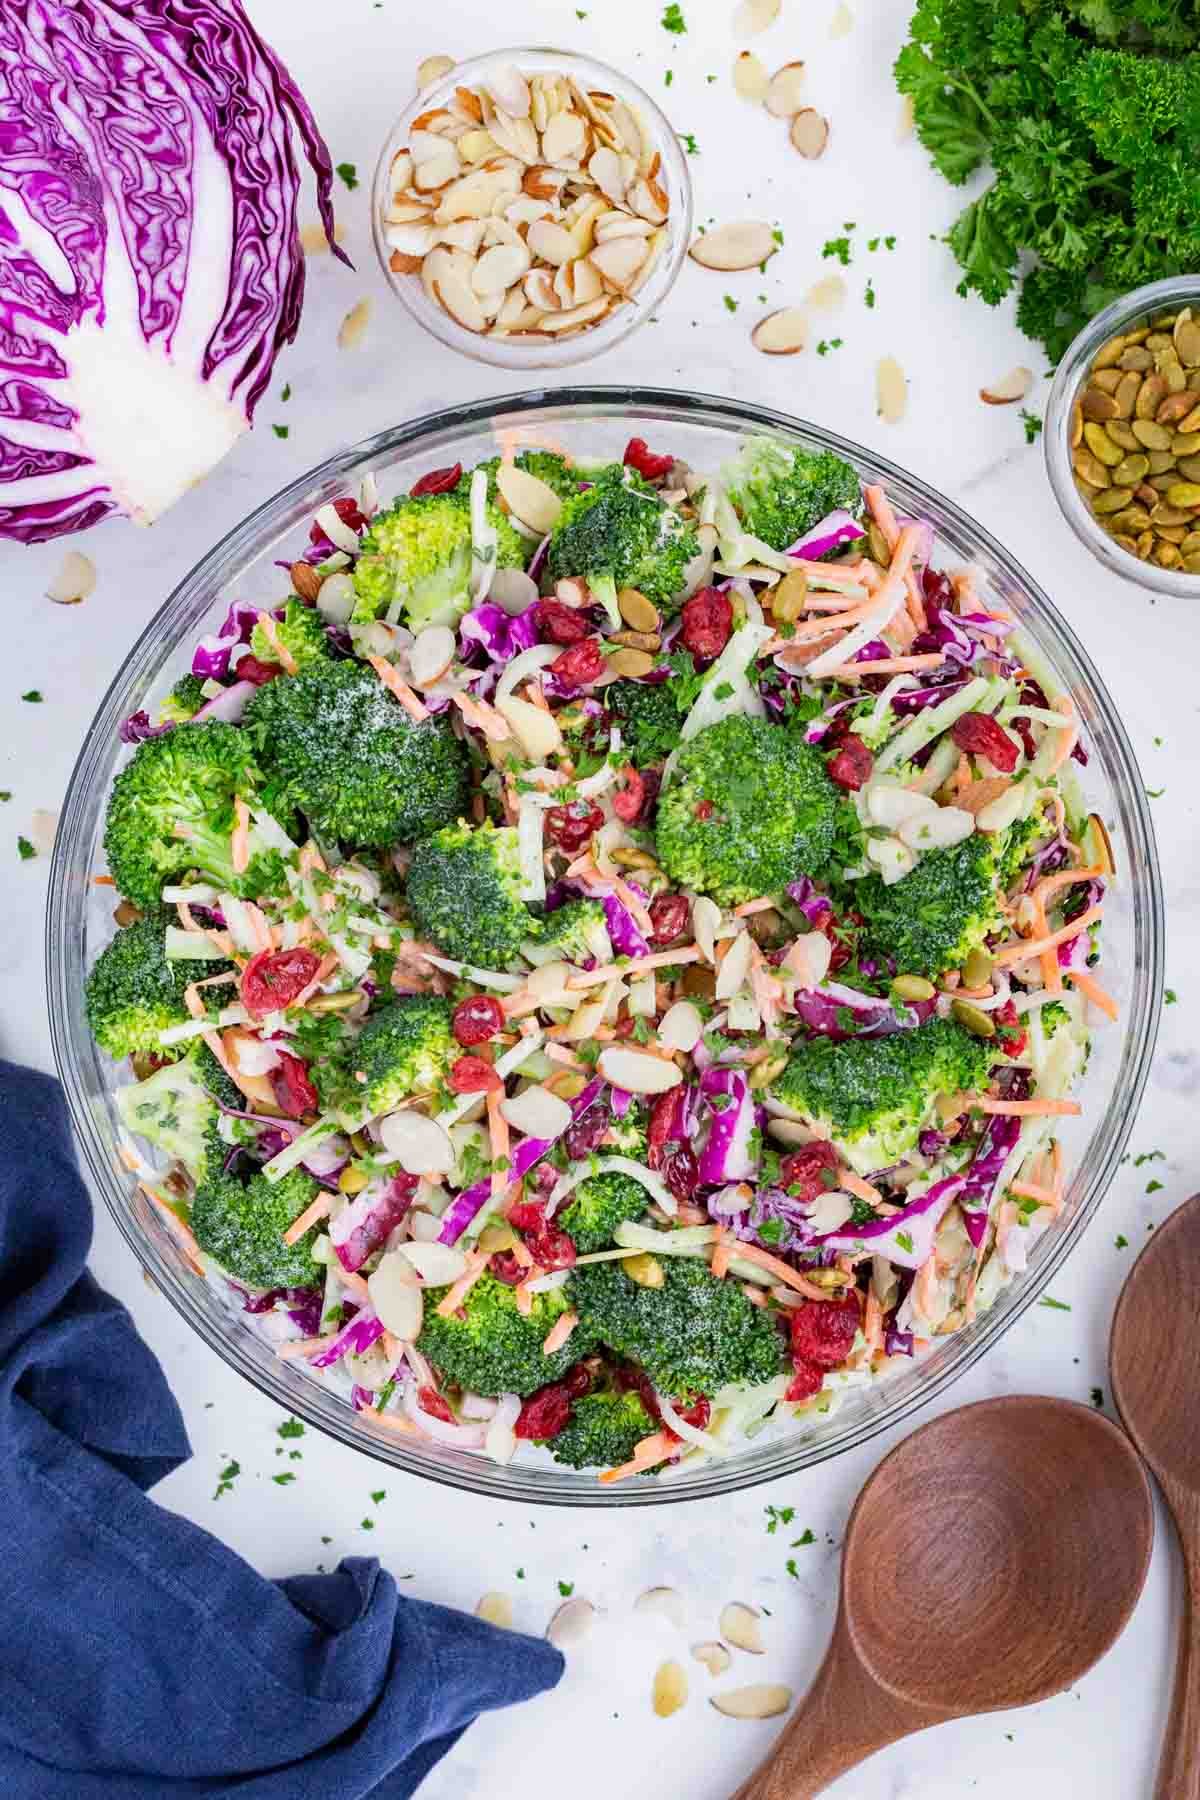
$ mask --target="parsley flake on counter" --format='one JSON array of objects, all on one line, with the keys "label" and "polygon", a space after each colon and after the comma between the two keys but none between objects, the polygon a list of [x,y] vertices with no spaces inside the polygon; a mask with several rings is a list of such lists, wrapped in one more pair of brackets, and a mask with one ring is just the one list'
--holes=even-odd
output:
[{"label": "parsley flake on counter", "polygon": [[12,800],[12,790],[0,790],[0,803],[6,803]]},{"label": "parsley flake on counter", "polygon": [[375,1528],[373,1519],[367,1518],[363,1518],[360,1523],[360,1528],[364,1530],[372,1530]]},{"label": "parsley flake on counter", "polygon": [[233,1482],[241,1473],[240,1463],[235,1459],[230,1459],[219,1473],[217,1486],[213,1496],[214,1500],[218,1499],[225,1493],[232,1491]]},{"label": "parsley flake on counter", "polygon": [[876,305],[876,295],[871,280],[868,280],[864,293],[864,303],[868,309],[874,309]]},{"label": "parsley flake on counter", "polygon": [[767,1505],[764,1509],[767,1516],[767,1523],[766,1528],[768,1535],[773,1535],[780,1524],[789,1525],[795,1516],[795,1508],[790,1506],[777,1508],[772,1505]]},{"label": "parsley flake on counter", "polygon": [[843,346],[844,339],[838,337],[830,340],[820,340],[816,346],[818,355],[824,356]]},{"label": "parsley flake on counter", "polygon": [[289,435],[289,426],[276,423],[271,428],[278,439],[286,439]]},{"label": "parsley flake on counter", "polygon": [[290,383],[285,383],[280,395],[281,402],[287,402],[292,397],[292,388]]},{"label": "parsley flake on counter", "polygon": [[352,162],[342,162],[336,165],[336,172],[348,189],[352,191],[359,185],[356,167]]},{"label": "parsley flake on counter", "polygon": [[1149,1195],[1162,1190],[1163,1186],[1162,1182],[1156,1179],[1152,1179],[1146,1186],[1145,1193]]},{"label": "parsley flake on counter", "polygon": [[525,1580],[525,1572],[523,1567],[521,1567],[516,1570],[516,1578],[520,1580]]},{"label": "parsley flake on counter", "polygon": [[690,133],[679,133],[678,135],[685,148],[687,154],[693,156],[699,154],[698,142],[694,135]]},{"label": "parsley flake on counter", "polygon": [[42,703],[44,699],[43,693],[39,690],[35,689],[31,689],[19,696],[23,702],[30,703]]},{"label": "parsley flake on counter", "polygon": [[35,847],[30,840],[20,834],[17,839],[18,855],[21,860],[30,860],[36,857],[37,853]]},{"label": "parsley flake on counter", "polygon": [[723,296],[725,308],[731,313],[735,313],[738,309],[738,301],[732,295],[727,294]]},{"label": "parsley flake on counter", "polygon": [[1114,1247],[1121,1249],[1127,1248],[1129,1241],[1124,1234],[1118,1234],[1114,1241]]},{"label": "parsley flake on counter", "polygon": [[1072,1310],[1070,1304],[1062,1302],[1046,1295],[1039,1303],[1042,1307],[1069,1312]]},{"label": "parsley flake on counter", "polygon": [[805,1547],[813,1544],[816,1540],[815,1535],[811,1528],[806,1528],[802,1534],[798,1539],[792,1541],[791,1547]]},{"label": "parsley flake on counter", "polygon": [[376,1505],[381,1504],[386,1497],[386,1490],[373,1490],[369,1496]]},{"label": "parsley flake on counter", "polygon": [[851,259],[851,249],[849,237],[843,237],[828,239],[823,246],[821,251],[822,259],[834,258],[843,266],[848,266]]},{"label": "parsley flake on counter", "polygon": [[1165,1153],[1157,1149],[1150,1152],[1139,1153],[1133,1158],[1135,1168],[1141,1167],[1145,1164],[1156,1161],[1166,1161]]},{"label": "parsley flake on counter", "polygon": [[678,35],[686,33],[687,25],[677,0],[673,0],[665,7],[661,20],[662,27],[669,32]]},{"label": "parsley flake on counter", "polygon": [[1096,1386],[1091,1389],[1091,1399],[1093,1406],[1099,1409],[1103,1407],[1104,1403],[1104,1396],[1102,1388]]},{"label": "parsley flake on counter", "polygon": [[1042,432],[1042,420],[1040,416],[1022,407],[1019,416],[1024,428],[1026,445],[1033,445]]},{"label": "parsley flake on counter", "polygon": [[558,1591],[561,1597],[568,1598],[574,1593],[574,1583],[565,1581],[559,1579],[557,1582]]},{"label": "parsley flake on counter", "polygon": [[1176,991],[1170,988],[1166,988],[1164,992],[1164,1005],[1172,1005],[1177,1003],[1177,995]]},{"label": "parsley flake on counter", "polygon": [[300,1420],[294,1417],[290,1417],[277,1426],[277,1435],[283,1439],[296,1438],[305,1435],[305,1426]]},{"label": "parsley flake on counter", "polygon": [[799,1579],[799,1569],[795,1558],[789,1558],[785,1565],[788,1575],[795,1579]]},{"label": "parsley flake on counter", "polygon": [[274,1484],[282,1486],[288,1485],[294,1482],[296,1478],[295,1473],[289,1471],[279,1473],[272,1476],[271,1479]]}]

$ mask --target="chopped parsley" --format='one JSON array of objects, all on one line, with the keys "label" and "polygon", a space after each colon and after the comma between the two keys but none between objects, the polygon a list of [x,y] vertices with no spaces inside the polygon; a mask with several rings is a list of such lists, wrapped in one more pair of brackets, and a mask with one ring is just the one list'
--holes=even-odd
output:
[{"label": "chopped parsley", "polygon": [[738,301],[729,294],[725,294],[723,297],[725,307],[731,313],[735,313],[738,309]]},{"label": "chopped parsley", "polygon": [[574,1583],[564,1581],[559,1579],[557,1583],[558,1592],[562,1598],[568,1598],[574,1593]]},{"label": "chopped parsley", "polygon": [[276,1474],[271,1477],[272,1482],[277,1485],[284,1486],[293,1483],[296,1478],[295,1473],[290,1471]]},{"label": "chopped parsley", "polygon": [[669,32],[676,35],[681,35],[687,32],[687,25],[677,0],[673,0],[665,7],[661,20],[662,27]]},{"label": "chopped parsley", "polygon": [[336,172],[348,189],[352,191],[359,185],[356,167],[352,162],[342,162],[336,165]]},{"label": "chopped parsley", "polygon": [[386,1498],[386,1490],[373,1490],[370,1495],[372,1502],[378,1505]]},{"label": "chopped parsley", "polygon": [[37,853],[35,847],[30,840],[23,835],[19,835],[17,839],[17,847],[19,858],[23,860],[30,860],[36,857]]},{"label": "chopped parsley", "polygon": [[876,305],[876,295],[870,278],[864,291],[864,303],[868,309],[874,309]]},{"label": "chopped parsley", "polygon": [[674,72],[671,68],[665,72],[664,81],[664,85],[669,87],[673,84],[674,76]]},{"label": "chopped parsley", "polygon": [[839,337],[828,340],[821,339],[816,346],[818,355],[824,356],[843,346],[844,340]]},{"label": "chopped parsley", "polygon": [[783,229],[779,226],[772,228],[772,237],[777,246],[782,247],[785,241]]},{"label": "chopped parsley", "polygon": [[282,439],[288,438],[289,434],[289,426],[276,423],[272,427],[273,431],[277,438]]},{"label": "chopped parsley", "polygon": [[1070,1305],[1048,1296],[1046,1296],[1038,1303],[1043,1307],[1066,1312],[1070,1312],[1072,1309]]},{"label": "chopped parsley", "polygon": [[1146,1184],[1145,1193],[1149,1195],[1162,1190],[1163,1186],[1162,1182],[1156,1179],[1153,1179]]},{"label": "chopped parsley", "polygon": [[[1175,990],[1167,988],[1164,993],[1164,1005],[1172,1005],[1177,1003],[1177,994]],[[5,794],[4,798],[10,797]]]},{"label": "chopped parsley", "polygon": [[690,133],[678,133],[679,136],[686,150],[687,154],[693,156],[699,154],[698,143],[694,135]]},{"label": "chopped parsley", "polygon": [[1120,1250],[1128,1247],[1129,1239],[1123,1234],[1118,1234],[1114,1241],[1114,1247]]},{"label": "chopped parsley", "polygon": [[813,1544],[816,1540],[815,1535],[811,1528],[806,1528],[799,1538],[792,1541],[791,1547],[805,1547]]},{"label": "chopped parsley", "polygon": [[823,246],[821,254],[823,259],[835,259],[843,266],[848,266],[851,259],[851,250],[849,237],[843,236],[827,240]]},{"label": "chopped parsley", "polygon": [[1033,445],[1042,432],[1042,420],[1040,416],[1026,409],[1022,408],[1019,413],[1024,429],[1026,445]]},{"label": "chopped parsley", "polygon": [[285,383],[280,395],[281,402],[287,402],[292,397],[292,388],[290,383]]},{"label": "chopped parsley", "polygon": [[777,1508],[772,1505],[766,1505],[764,1509],[767,1516],[767,1523],[766,1528],[768,1535],[773,1535],[780,1524],[787,1525],[791,1523],[795,1515],[795,1508],[789,1506]]},{"label": "chopped parsley", "polygon": [[11,801],[12,797],[12,790],[0,790],[0,803],[5,803]]},{"label": "chopped parsley", "polygon": [[23,702],[30,703],[42,703],[44,699],[43,693],[39,690],[35,689],[31,689],[19,696]]},{"label": "chopped parsley", "polygon": [[1160,1150],[1155,1150],[1151,1152],[1140,1153],[1134,1157],[1134,1168],[1142,1167],[1144,1164],[1156,1161],[1165,1161],[1165,1153]]},{"label": "chopped parsley", "polygon": [[213,1496],[214,1500],[218,1499],[225,1493],[232,1491],[233,1482],[241,1473],[240,1463],[235,1459],[230,1459],[219,1473],[217,1486]]},{"label": "chopped parsley", "polygon": [[305,1435],[305,1427],[303,1423],[294,1417],[289,1417],[277,1427],[277,1435],[283,1439],[297,1438]]}]

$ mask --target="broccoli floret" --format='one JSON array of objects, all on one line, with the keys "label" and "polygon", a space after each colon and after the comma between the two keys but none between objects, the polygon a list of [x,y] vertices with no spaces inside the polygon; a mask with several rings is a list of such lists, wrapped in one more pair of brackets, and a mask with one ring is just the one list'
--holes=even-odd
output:
[{"label": "broccoli floret", "polygon": [[635,1389],[620,1391],[614,1388],[590,1393],[575,1401],[568,1424],[548,1445],[554,1460],[576,1469],[588,1467],[619,1467],[631,1459],[639,1442],[659,1429]]},{"label": "broccoli floret", "polygon": [[655,835],[659,862],[677,884],[708,894],[726,906],[761,896],[778,893],[803,873],[818,875],[831,859],[843,801],[827,773],[820,752],[797,735],[767,721],[735,715],[704,729],[681,748],[673,780],[659,800]]},{"label": "broccoli floret", "polygon": [[897,973],[931,977],[958,965],[1002,923],[997,905],[999,845],[995,834],[974,833],[955,846],[926,853],[909,874],[888,887],[876,873],[854,883],[854,904],[865,919],[864,944],[876,955],[894,960]]},{"label": "broccoli floret", "polygon": [[654,683],[630,680],[620,680],[608,686],[604,693],[605,706],[614,714],[621,729],[623,745],[635,767],[639,768],[664,762],[679,741],[681,714],[676,702],[676,681],[670,680]]},{"label": "broccoli floret", "polygon": [[583,1265],[574,1271],[571,1282],[572,1302],[584,1326],[611,1350],[643,1366],[657,1390],[670,1396],[710,1395],[729,1383],[760,1384],[773,1378],[783,1366],[783,1341],[772,1315],[752,1305],[736,1283],[714,1278],[702,1260],[681,1256],[663,1256],[664,1286],[650,1289],[632,1281],[618,1261]]},{"label": "broccoli floret", "polygon": [[488,820],[476,828],[461,819],[416,846],[408,873],[407,900],[409,911],[422,936],[430,938],[445,955],[491,969],[512,963],[525,940],[538,940],[542,925],[523,903],[516,828],[493,826]]},{"label": "broccoli floret", "polygon": [[1024,868],[1029,858],[1032,847],[1046,835],[1046,808],[1044,803],[1036,804],[1028,817],[1017,821],[1003,833],[1003,849],[998,861],[997,878],[1000,887],[1007,890]]},{"label": "broccoli floret", "polygon": [[300,809],[317,835],[351,845],[386,845],[418,836],[456,817],[466,800],[466,756],[446,717],[414,723],[369,668],[353,661],[321,661],[311,663],[293,678],[266,683],[246,708],[245,724],[262,756],[276,805]]},{"label": "broccoli floret", "polygon": [[156,906],[136,922],[118,931],[91,969],[85,985],[85,1008],[90,1030],[97,1043],[110,1056],[118,1060],[145,1050],[172,1061],[184,1054],[187,1044],[165,1047],[159,1043],[159,1032],[188,1020],[184,994],[187,984],[226,972],[232,967],[226,960],[168,961],[165,955],[165,930],[176,921],[170,911]]},{"label": "broccoli floret", "polygon": [[215,1130],[218,1114],[215,1102],[199,1078],[191,1059],[159,1069],[144,1081],[118,1089],[116,1096],[117,1111],[125,1127],[171,1158],[180,1161],[196,1180],[223,1161],[223,1152],[217,1155]]},{"label": "broccoli floret", "polygon": [[[331,658],[332,651],[324,621],[318,610],[294,596],[287,601],[283,620],[274,620],[275,634],[279,643],[291,656],[300,668],[317,660]],[[279,659],[275,645],[260,624],[256,624],[251,632],[250,652],[262,662],[277,663]]]},{"label": "broccoli floret", "polygon": [[600,475],[591,487],[566,501],[550,541],[545,572],[550,585],[565,577],[583,577],[615,622],[618,618],[616,595],[624,587],[637,587],[663,614],[672,615],[679,610],[688,565],[701,549],[693,528],[632,471],[616,466]]},{"label": "broccoli floret", "polygon": [[259,1172],[246,1179],[211,1162],[198,1185],[192,1201],[190,1223],[198,1244],[231,1276],[259,1289],[312,1285],[316,1271],[311,1253],[320,1227],[313,1225],[293,1245],[283,1243],[283,1234],[319,1192],[318,1183],[301,1169],[292,1170],[273,1185]]},{"label": "broccoli floret", "polygon": [[[353,572],[356,601],[352,617],[358,623],[386,616],[394,623],[401,618],[414,633],[432,624],[454,625],[468,608],[472,557],[472,531],[468,496],[455,492],[441,495],[405,496],[372,519]],[[497,567],[524,567],[527,546],[503,513],[489,504],[487,521],[497,535],[496,560]]]},{"label": "broccoli floret", "polygon": [[572,1305],[569,1283],[550,1292],[533,1295],[529,1315],[519,1312],[514,1290],[487,1273],[469,1291],[460,1314],[442,1318],[435,1311],[448,1289],[428,1289],[425,1294],[424,1323],[416,1346],[451,1381],[471,1392],[490,1397],[508,1392],[524,1396],[559,1377],[595,1347],[595,1337],[581,1324],[576,1326],[565,1346],[548,1356],[543,1351],[544,1340],[559,1317]]},{"label": "broccoli floret", "polygon": [[188,672],[176,682],[161,707],[159,716],[161,722],[181,723],[192,719],[205,703],[202,678]]},{"label": "broccoli floret", "polygon": [[447,1001],[436,995],[399,995],[369,1017],[353,1046],[351,1057],[353,1076],[352,1088],[369,1117],[387,1112],[411,1094],[433,1092],[460,1051],[451,1033],[451,1009]]},{"label": "broccoli floret", "polygon": [[539,939],[521,944],[521,954],[536,967],[559,960],[582,964],[590,958],[600,963],[611,962],[612,950],[603,905],[598,901],[582,899],[569,901],[544,918]]},{"label": "broccoli floret", "polygon": [[217,720],[183,726],[141,743],[114,783],[107,808],[104,842],[109,868],[120,894],[144,907],[158,904],[163,883],[194,869],[212,878],[223,889],[247,896],[261,891],[262,869],[253,863],[242,875],[234,871],[232,855],[235,798],[255,799],[260,779],[249,736],[237,727]]},{"label": "broccoli floret", "polygon": [[915,1146],[921,1129],[931,1120],[938,1094],[978,1091],[986,1085],[996,1048],[949,1020],[933,1019],[918,1027],[872,1038],[856,1037],[839,1042],[819,1036],[794,1047],[787,1064],[770,1089],[775,1099],[806,1120],[821,1137],[835,1141],[850,1166],[863,1175],[891,1165]]},{"label": "broccoli floret", "polygon": [[1063,1025],[1069,1025],[1071,1016],[1066,1007],[1060,1002],[1055,1001],[1047,1004],[1039,1009],[1039,1016],[1043,1031],[1047,1039],[1051,1039]]},{"label": "broccoli floret", "polygon": [[856,514],[861,506],[861,482],[852,467],[830,451],[817,453],[764,436],[749,439],[734,459],[721,470],[722,484],[746,531],[781,552],[833,510],[844,509]]},{"label": "broccoli floret", "polygon": [[[564,501],[579,492],[580,480],[576,472],[563,456],[551,451],[529,449],[518,452],[515,458],[516,466],[543,481]],[[494,500],[496,493],[496,473],[501,465],[501,459],[498,455],[475,466],[488,472],[488,501]],[[454,493],[469,499],[471,478],[475,470],[469,470],[462,477]]]},{"label": "broccoli floret", "polygon": [[618,1223],[640,1220],[646,1211],[649,1199],[646,1188],[638,1181],[617,1171],[610,1171],[584,1179],[577,1187],[556,1221],[573,1239],[579,1252],[584,1254],[609,1247],[613,1242],[613,1234]]},{"label": "broccoli floret", "polygon": [[245,1097],[232,1079],[226,1072],[203,1039],[193,1039],[186,1059],[193,1073],[210,1096],[220,1104],[235,1111],[244,1111],[247,1103]]}]

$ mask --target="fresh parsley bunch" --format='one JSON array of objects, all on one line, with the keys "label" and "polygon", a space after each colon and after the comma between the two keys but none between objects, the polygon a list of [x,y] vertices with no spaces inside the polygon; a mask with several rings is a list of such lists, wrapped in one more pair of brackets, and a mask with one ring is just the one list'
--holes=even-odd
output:
[{"label": "fresh parsley bunch", "polygon": [[1200,123],[1200,6],[1186,0],[920,0],[894,69],[899,89],[913,99],[916,132],[941,174],[957,185],[988,163],[994,179],[954,222],[948,240],[964,272],[957,290],[995,304],[1019,281],[1018,325],[1057,361],[1081,326],[1102,306],[1135,286],[1200,265],[1200,174],[1195,153]]}]

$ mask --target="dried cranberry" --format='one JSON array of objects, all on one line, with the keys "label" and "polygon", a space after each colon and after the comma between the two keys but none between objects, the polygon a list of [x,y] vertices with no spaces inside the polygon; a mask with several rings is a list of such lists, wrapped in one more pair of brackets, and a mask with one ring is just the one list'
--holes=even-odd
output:
[{"label": "dried cranberry", "polygon": [[452,1092],[459,1094],[487,1092],[502,1086],[502,1080],[490,1063],[477,1056],[465,1055],[457,1059],[448,1073],[447,1084]]},{"label": "dried cranberry", "polygon": [[680,639],[683,646],[699,661],[708,662],[720,654],[731,636],[733,625],[732,604],[727,594],[712,588],[703,588],[685,602],[682,609]]},{"label": "dried cranberry", "polygon": [[662,1163],[662,1173],[669,1189],[678,1201],[685,1203],[691,1199],[699,1183],[699,1170],[697,1157],[688,1145],[677,1145],[665,1152]]},{"label": "dried cranberry", "polygon": [[612,802],[614,814],[624,823],[633,823],[641,813],[644,797],[644,786],[641,776],[630,763],[621,771],[621,779],[624,785],[618,788],[614,794]]},{"label": "dried cranberry", "polygon": [[860,1320],[859,1305],[853,1294],[843,1301],[808,1301],[791,1313],[791,1346],[793,1358],[810,1361],[823,1368],[834,1368],[844,1361],[851,1350]]},{"label": "dried cranberry", "polygon": [[545,1224],[544,1202],[540,1200],[533,1201],[521,1200],[514,1203],[508,1210],[507,1217],[509,1223],[522,1232],[540,1229]]},{"label": "dried cranberry", "polygon": [[803,1203],[811,1203],[829,1188],[837,1185],[836,1179],[826,1180],[827,1172],[835,1177],[840,1167],[840,1159],[834,1145],[826,1140],[816,1140],[783,1157],[780,1164],[780,1184]]},{"label": "dried cranberry", "polygon": [[1020,1026],[1020,1017],[1011,998],[992,1015],[1000,1030],[1000,1037],[1006,1054],[1014,1058],[1023,1054],[1028,1042],[1028,1032]]},{"label": "dried cranberry", "polygon": [[985,713],[969,712],[957,719],[951,727],[950,736],[959,749],[970,755],[985,757],[1001,773],[1011,773],[1016,765],[1020,752],[1015,741],[994,718]]},{"label": "dried cranberry", "polygon": [[493,1254],[489,1260],[488,1267],[491,1274],[503,1284],[516,1287],[525,1277],[525,1267],[511,1250]]},{"label": "dried cranberry", "polygon": [[530,1440],[543,1440],[555,1437],[563,1430],[570,1418],[571,1396],[565,1383],[557,1382],[543,1387],[525,1399],[513,1428],[516,1438]]},{"label": "dried cranberry", "polygon": [[432,1417],[450,1424],[455,1423],[454,1416],[446,1401],[434,1387],[426,1385],[418,1389],[418,1402],[420,1409]]},{"label": "dried cranberry", "polygon": [[540,1270],[549,1272],[573,1267],[577,1257],[577,1249],[573,1238],[564,1230],[548,1222],[537,1230],[526,1233],[526,1245]]},{"label": "dried cranberry", "polygon": [[248,654],[240,658],[234,672],[238,681],[250,681],[254,686],[261,686],[282,675],[283,670],[280,664],[261,660],[255,656]]},{"label": "dried cranberry", "polygon": [[586,612],[556,600],[544,599],[536,603],[534,616],[540,640],[568,647],[577,643],[589,635],[590,625]]},{"label": "dried cranberry", "polygon": [[461,461],[452,465],[432,471],[420,478],[410,490],[410,496],[415,497],[443,494],[451,491],[456,488],[462,476],[463,470]]},{"label": "dried cranberry", "polygon": [[861,915],[854,911],[848,911],[839,921],[829,914],[820,927],[830,939],[832,946],[830,964],[830,971],[835,973],[852,961],[855,955],[857,932],[854,928],[861,926],[863,922]]},{"label": "dried cranberry", "polygon": [[824,1372],[821,1366],[810,1360],[803,1358],[795,1358],[793,1365],[795,1371],[791,1382],[784,1395],[785,1401],[794,1403],[807,1400],[819,1392],[823,1384]]},{"label": "dried cranberry", "polygon": [[312,951],[302,946],[284,951],[259,951],[246,965],[241,975],[240,992],[242,1002],[252,1017],[260,1018],[273,1011],[285,1008],[308,986],[320,965],[320,958]]},{"label": "dried cranberry", "polygon": [[707,1428],[711,1415],[711,1405],[708,1398],[701,1396],[688,1406],[675,1405],[674,1410],[682,1421],[702,1431]]},{"label": "dried cranberry", "polygon": [[593,1384],[593,1371],[586,1362],[579,1362],[566,1373],[563,1384],[572,1399],[578,1399],[590,1392]]},{"label": "dried cranberry", "polygon": [[580,686],[592,683],[604,672],[605,662],[599,638],[591,636],[567,649],[549,665],[549,673],[566,686]]},{"label": "dried cranberry", "polygon": [[682,1084],[656,1097],[651,1109],[647,1137],[647,1164],[652,1169],[660,1168],[665,1152],[665,1147],[674,1136],[685,1090]]},{"label": "dried cranberry", "polygon": [[874,764],[873,754],[860,737],[853,733],[846,733],[841,739],[837,748],[827,762],[827,768],[830,778],[835,784],[852,791],[860,790],[870,777]]},{"label": "dried cranberry", "polygon": [[563,1142],[568,1155],[575,1160],[579,1160],[598,1147],[608,1129],[610,1121],[607,1108],[600,1105],[593,1105],[574,1119],[565,1132]]},{"label": "dried cranberry", "polygon": [[[333,502],[334,509],[339,519],[353,531],[359,532],[367,525],[367,519],[358,506],[356,502],[348,498],[341,498]],[[326,539],[326,534],[317,522],[310,527],[310,542],[319,543]]]},{"label": "dried cranberry", "polygon": [[277,1106],[288,1118],[298,1119],[306,1114],[317,1110],[319,1106],[319,1095],[309,1076],[307,1065],[301,1060],[281,1051],[279,1066],[271,1072],[270,1078]]},{"label": "dried cranberry", "polygon": [[650,902],[649,911],[651,922],[651,943],[663,947],[673,942],[681,936],[689,922],[690,908],[687,899],[681,895],[660,895]]},{"label": "dried cranberry", "polygon": [[946,609],[953,607],[955,595],[952,583],[945,573],[928,566],[922,571],[921,580],[923,598],[931,605]]},{"label": "dried cranberry", "polygon": [[504,1014],[500,1002],[491,996],[477,995],[462,999],[454,1008],[451,1024],[454,1037],[462,1046],[471,1047],[491,1040],[504,1026]]},{"label": "dried cranberry", "polygon": [[624,464],[631,467],[648,482],[654,482],[664,478],[668,475],[675,462],[674,456],[652,453],[643,437],[634,437],[629,440],[623,455]]},{"label": "dried cranberry", "polygon": [[705,799],[698,802],[694,808],[694,815],[698,820],[707,821],[713,816],[715,809],[712,801]]},{"label": "dried cranberry", "polygon": [[587,845],[594,833],[605,822],[602,809],[586,801],[576,801],[565,805],[555,806],[547,810],[545,827],[546,833],[552,843],[569,855],[576,855]]},{"label": "dried cranberry", "polygon": [[615,1371],[615,1384],[621,1392],[637,1392],[647,1412],[656,1422],[660,1420],[661,1414],[658,1398],[652,1383],[644,1370],[628,1365],[623,1365]]}]

